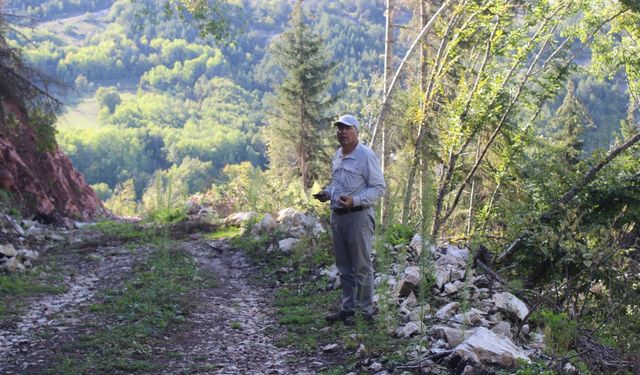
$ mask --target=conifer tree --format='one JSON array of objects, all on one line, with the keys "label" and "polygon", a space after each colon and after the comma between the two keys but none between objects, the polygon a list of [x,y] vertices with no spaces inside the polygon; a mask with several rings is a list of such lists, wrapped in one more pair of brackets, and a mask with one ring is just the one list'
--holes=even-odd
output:
[{"label": "conifer tree", "polygon": [[292,12],[289,27],[275,43],[273,52],[275,59],[286,75],[269,104],[269,123],[266,136],[271,168],[277,170],[282,178],[294,177],[288,173],[293,172],[301,178],[303,188],[306,192],[321,175],[320,171],[328,165],[328,155],[327,140],[330,121],[326,113],[333,101],[327,92],[330,74],[334,64],[327,60],[321,38],[308,26],[301,0],[296,3]]},{"label": "conifer tree", "polygon": [[555,133],[554,138],[558,140],[557,144],[563,151],[565,160],[571,165],[577,164],[583,151],[583,134],[587,128],[595,126],[585,107],[576,95],[573,82],[569,81],[566,95],[561,105],[557,110],[551,123]]}]

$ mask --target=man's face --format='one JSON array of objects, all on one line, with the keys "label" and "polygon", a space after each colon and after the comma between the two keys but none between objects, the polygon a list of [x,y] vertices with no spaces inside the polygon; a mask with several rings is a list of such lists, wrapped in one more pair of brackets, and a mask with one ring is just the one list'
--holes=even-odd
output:
[{"label": "man's face", "polygon": [[345,147],[351,146],[356,144],[358,139],[358,133],[356,128],[351,126],[341,125],[336,126],[337,135],[337,139],[341,146]]}]

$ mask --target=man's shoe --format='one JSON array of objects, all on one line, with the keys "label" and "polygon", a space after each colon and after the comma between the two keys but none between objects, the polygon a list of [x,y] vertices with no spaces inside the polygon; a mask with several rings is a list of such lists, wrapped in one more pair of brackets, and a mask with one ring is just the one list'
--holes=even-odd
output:
[{"label": "man's shoe", "polygon": [[347,318],[349,318],[353,319],[354,315],[355,315],[353,311],[342,311],[341,309],[341,311],[327,315],[324,319],[329,323],[334,323],[340,321],[345,322]]}]

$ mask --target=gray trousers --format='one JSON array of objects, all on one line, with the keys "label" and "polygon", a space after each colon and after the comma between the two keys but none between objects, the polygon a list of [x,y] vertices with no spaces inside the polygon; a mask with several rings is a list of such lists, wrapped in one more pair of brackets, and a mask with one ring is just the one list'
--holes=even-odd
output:
[{"label": "gray trousers", "polygon": [[331,224],[334,253],[337,267],[341,274],[342,298],[342,311],[360,311],[366,314],[372,314],[374,310],[373,302],[374,278],[374,273],[371,259],[372,239],[375,224],[373,208],[368,208],[360,211],[339,215],[331,213]]}]

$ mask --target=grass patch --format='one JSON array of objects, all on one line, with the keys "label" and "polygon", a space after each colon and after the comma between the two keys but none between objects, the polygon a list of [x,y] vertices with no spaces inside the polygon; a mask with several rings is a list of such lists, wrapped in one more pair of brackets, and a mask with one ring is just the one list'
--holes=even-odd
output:
[{"label": "grass patch", "polygon": [[222,239],[227,238],[234,238],[239,236],[242,232],[242,228],[229,226],[230,227],[225,227],[220,229],[215,232],[206,235],[206,238],[212,240]]},{"label": "grass patch", "polygon": [[159,234],[159,230],[153,227],[145,228],[131,223],[106,220],[97,223],[93,228],[94,228],[102,232],[106,236],[119,238],[125,240],[147,243],[157,239]]},{"label": "grass patch", "polygon": [[77,373],[98,372],[103,373],[124,372],[146,372],[155,370],[155,365],[150,361],[153,345],[159,340],[167,326],[183,321],[190,304],[185,295],[190,289],[198,287],[202,279],[192,258],[179,250],[175,250],[166,242],[159,240],[156,251],[136,267],[134,276],[121,288],[104,292],[101,303],[93,304],[89,310],[96,313],[100,322],[111,322],[107,325],[102,324],[96,332],[82,336],[72,349],[84,353],[82,356],[62,361],[60,366],[53,371],[56,373]]},{"label": "grass patch", "polygon": [[67,287],[63,283],[61,278],[54,274],[50,274],[42,272],[31,271],[26,273],[4,275],[6,274],[0,274],[0,320],[2,320],[19,313],[22,302],[15,297],[25,297],[42,294],[62,294],[67,291]]}]

